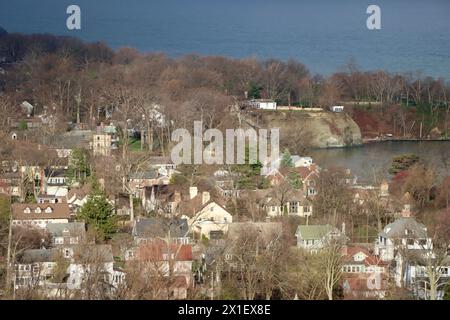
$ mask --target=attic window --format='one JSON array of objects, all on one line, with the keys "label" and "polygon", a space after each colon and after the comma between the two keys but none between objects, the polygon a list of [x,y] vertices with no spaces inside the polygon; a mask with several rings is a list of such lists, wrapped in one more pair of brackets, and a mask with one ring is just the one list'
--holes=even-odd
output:
[{"label": "attic window", "polygon": [[35,209],[35,213],[41,213],[41,211],[40,207],[38,207]]},{"label": "attic window", "polygon": [[45,210],[46,213],[52,213],[52,211],[53,211],[51,207],[47,207]]},{"label": "attic window", "polygon": [[31,213],[31,211],[29,207],[28,207],[24,209],[24,213],[29,213],[27,214]]}]

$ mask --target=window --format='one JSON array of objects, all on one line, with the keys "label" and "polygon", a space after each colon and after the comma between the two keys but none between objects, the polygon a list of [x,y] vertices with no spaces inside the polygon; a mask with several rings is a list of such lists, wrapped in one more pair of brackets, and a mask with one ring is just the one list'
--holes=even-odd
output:
[{"label": "window", "polygon": [[291,204],[290,202],[290,207],[289,209],[291,213],[297,213],[298,211],[298,202],[292,202]]},{"label": "window", "polygon": [[31,213],[31,210],[28,206],[26,209],[25,207],[24,213],[28,213],[27,214]]},{"label": "window", "polygon": [[53,211],[51,207],[47,207],[45,210],[45,213],[52,213],[52,211]]},{"label": "window", "polygon": [[419,241],[419,245],[424,246],[428,245],[427,244],[427,240],[425,239],[420,239]]},{"label": "window", "polygon": [[407,245],[414,245],[414,239],[409,239],[411,238],[407,239]]},{"label": "window", "polygon": [[35,213],[39,213],[37,214],[41,213],[41,211],[40,207],[38,207],[35,209]]}]

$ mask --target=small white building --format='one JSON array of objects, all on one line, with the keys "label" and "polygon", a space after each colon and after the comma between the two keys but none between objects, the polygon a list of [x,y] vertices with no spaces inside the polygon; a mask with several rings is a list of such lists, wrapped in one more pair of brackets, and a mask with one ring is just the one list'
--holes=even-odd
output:
[{"label": "small white building", "polygon": [[331,109],[331,111],[338,113],[343,112],[344,110],[344,106],[332,106]]},{"label": "small white building", "polygon": [[277,104],[274,100],[262,99],[256,99],[250,101],[250,104],[258,109],[269,110],[276,110],[277,108]]}]

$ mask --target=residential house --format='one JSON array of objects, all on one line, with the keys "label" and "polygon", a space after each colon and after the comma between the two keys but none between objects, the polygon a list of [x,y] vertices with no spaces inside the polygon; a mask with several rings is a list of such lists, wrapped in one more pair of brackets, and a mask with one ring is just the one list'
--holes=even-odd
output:
[{"label": "residential house", "polygon": [[[79,245],[81,246],[68,247],[61,246],[57,248],[47,249],[32,249],[26,250],[18,256],[18,260],[15,266],[15,275],[14,284],[16,289],[31,287],[42,289],[47,296],[54,296],[60,289],[73,290],[80,290],[83,283],[87,280],[89,276],[96,276],[103,280],[108,289],[114,289],[120,283],[125,280],[125,275],[121,272],[115,271],[113,265],[113,258],[111,245]],[[66,275],[62,283],[55,283],[54,278],[55,268],[63,263],[67,264]]]},{"label": "residential house", "polygon": [[272,218],[287,215],[303,217],[308,217],[312,215],[313,209],[312,202],[306,198],[302,190],[291,189],[283,195],[283,205],[281,205],[280,200],[280,196],[277,196],[276,192],[272,192],[267,195],[266,198],[265,208],[268,216]]},{"label": "residential house", "polygon": [[82,222],[71,222],[69,223],[52,223],[47,225],[46,228],[48,232],[52,238],[52,242],[54,246],[58,246],[63,245],[63,246],[83,244],[86,238],[86,233],[85,224]]},{"label": "residential house", "polygon": [[329,244],[333,242],[339,242],[344,243],[347,239],[345,235],[344,225],[342,231],[332,226],[327,224],[328,225],[299,225],[295,234],[297,241],[297,247],[302,248],[311,252],[315,252],[325,247]]},{"label": "residential house", "polygon": [[161,276],[172,281],[163,283],[161,290],[166,291],[165,298],[186,299],[188,290],[193,280],[192,270],[193,258],[191,245],[173,243],[169,244],[165,241],[161,240],[147,243],[142,243],[136,247],[127,251],[125,258],[127,264],[132,264],[136,263],[141,264],[141,276],[147,279],[155,277],[154,286],[161,282]]},{"label": "residential house", "polygon": [[189,230],[188,221],[185,219],[176,218],[172,219],[162,218],[138,218],[134,223],[132,233],[134,239],[137,244],[141,244],[150,243],[150,242],[164,240],[169,243],[185,244],[189,244]]},{"label": "residential house", "polygon": [[179,206],[182,200],[182,195],[180,190],[178,190],[176,186],[172,185],[161,184],[157,184],[149,187],[145,187],[142,194],[142,205],[144,209],[148,212],[155,211],[162,214],[175,215],[179,212]]},{"label": "residential house", "polygon": [[343,274],[343,286],[345,299],[380,299],[385,298],[388,273],[388,264],[374,255],[366,248],[358,246],[344,246],[343,249],[342,270]]},{"label": "residential house", "polygon": [[130,188],[136,197],[140,197],[144,189],[144,188],[151,187],[154,185],[165,185],[169,184],[170,180],[168,176],[160,173],[157,169],[153,168],[147,168],[147,169],[136,172],[131,173],[128,178]]},{"label": "residential house", "polygon": [[66,197],[68,193],[68,187],[69,183],[68,170],[64,169],[56,168],[46,168],[44,171],[44,175],[45,179],[43,182],[43,190],[40,191],[46,195],[54,196],[58,198]]},{"label": "residential house", "polygon": [[167,176],[170,179],[173,173],[177,172],[176,171],[177,166],[173,162],[170,157],[151,157],[149,160],[150,166],[155,169],[158,170],[159,174],[163,176]]},{"label": "residential house", "polygon": [[16,204],[12,204],[12,223],[14,226],[35,227],[44,229],[49,223],[68,223],[70,219],[70,210],[68,204],[64,203],[50,204]]},{"label": "residential house", "polygon": [[106,126],[102,122],[101,125],[97,127],[97,131],[93,135],[91,143],[91,147],[93,151],[94,156],[107,156],[111,155],[112,151],[118,148],[119,139],[117,134],[117,130],[116,126],[112,124]]},{"label": "residential house", "polygon": [[199,195],[197,187],[190,187],[189,193],[190,195],[190,200],[182,204],[181,212],[186,216],[190,217],[188,221],[190,230],[193,234],[201,238],[204,236],[210,239],[211,235],[211,232],[216,233],[221,233],[224,235],[227,233],[229,224],[232,223],[233,218],[223,204],[219,203],[219,200],[211,200],[209,192],[205,191],[200,194]]},{"label": "residential house", "polygon": [[71,155],[72,150],[82,148],[89,149],[89,145],[93,138],[93,132],[90,130],[78,130],[78,129],[62,133],[54,137],[49,143],[47,142],[46,144],[56,151],[59,158],[67,158]]},{"label": "residential house", "polygon": [[428,237],[427,232],[427,228],[422,224],[418,222],[412,217],[406,215],[385,226],[382,232],[379,233],[375,244],[375,254],[380,257],[384,261],[390,261],[394,260],[396,253],[399,249],[403,249],[407,251],[412,250],[432,250],[433,246],[431,238]]},{"label": "residential house", "polygon": [[400,218],[389,224],[379,233],[375,243],[375,253],[382,261],[391,262],[396,285],[398,286],[411,287],[414,281],[417,262],[413,261],[427,256],[432,254],[433,246],[432,239],[427,234],[427,228],[410,216],[408,211],[403,211],[403,217]]}]

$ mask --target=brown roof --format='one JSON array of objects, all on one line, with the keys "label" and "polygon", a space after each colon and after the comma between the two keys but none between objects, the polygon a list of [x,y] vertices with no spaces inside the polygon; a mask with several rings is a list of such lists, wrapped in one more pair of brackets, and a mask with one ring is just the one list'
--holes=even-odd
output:
[{"label": "brown roof", "polygon": [[[13,220],[26,220],[49,219],[70,219],[70,209],[67,203],[47,204],[26,204],[13,204],[12,207]],[[38,207],[42,211],[39,213],[35,211]],[[51,208],[51,212],[46,212],[47,208]],[[27,208],[29,209],[30,213],[26,213]]]},{"label": "brown roof", "polygon": [[173,243],[169,245],[164,241],[156,241],[147,244],[143,244],[139,246],[138,251],[140,261],[149,261],[156,262],[167,261],[171,259],[178,261],[192,261],[192,245],[179,245]]},{"label": "brown roof", "polygon": [[356,246],[354,247],[346,247],[344,250],[344,263],[349,263],[354,262],[352,257],[360,252],[361,252],[367,256],[363,262],[366,266],[385,266],[388,264],[374,255],[369,252],[370,251],[365,248],[357,246]]}]

